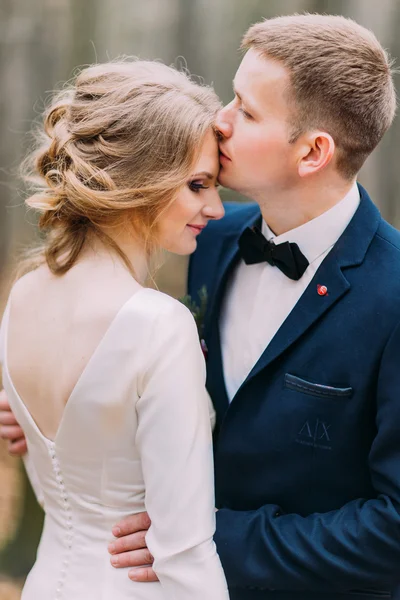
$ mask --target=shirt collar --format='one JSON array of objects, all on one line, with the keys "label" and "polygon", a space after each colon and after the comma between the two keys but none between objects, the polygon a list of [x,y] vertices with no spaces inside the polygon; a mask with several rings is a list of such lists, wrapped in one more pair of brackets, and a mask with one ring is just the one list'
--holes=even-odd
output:
[{"label": "shirt collar", "polygon": [[360,195],[356,182],[354,184],[344,198],[330,209],[321,215],[298,227],[276,237],[263,219],[262,224],[262,232],[268,240],[273,240],[276,245],[287,241],[297,243],[301,251],[306,257],[310,264],[334,245],[344,231],[354,215],[360,203]]}]

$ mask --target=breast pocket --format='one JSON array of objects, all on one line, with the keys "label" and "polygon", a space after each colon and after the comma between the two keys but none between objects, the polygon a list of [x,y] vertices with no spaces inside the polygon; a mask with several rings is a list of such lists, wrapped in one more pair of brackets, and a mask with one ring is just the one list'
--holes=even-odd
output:
[{"label": "breast pocket", "polygon": [[345,398],[351,397],[353,393],[353,387],[339,387],[326,385],[324,384],[311,382],[286,372],[284,382],[285,388],[308,395],[316,397],[329,399]]},{"label": "breast pocket", "polygon": [[357,426],[358,412],[354,410],[353,399],[357,391],[338,380],[325,378],[309,380],[287,372],[281,380],[282,390],[279,400],[280,419],[275,421],[276,436],[284,430],[286,446],[282,444],[280,465],[285,460],[285,466],[280,470],[289,469],[291,474],[295,473],[296,489],[302,490],[303,496],[296,497],[296,503],[303,502],[298,510],[306,513],[315,512],[327,512],[335,507],[339,497],[345,501],[351,496],[352,491],[348,485],[349,473],[353,468],[351,458],[359,456],[360,438],[362,428]]}]

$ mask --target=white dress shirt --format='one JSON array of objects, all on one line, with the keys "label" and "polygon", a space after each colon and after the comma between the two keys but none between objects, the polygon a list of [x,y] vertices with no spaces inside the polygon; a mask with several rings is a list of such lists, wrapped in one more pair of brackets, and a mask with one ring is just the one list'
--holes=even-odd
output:
[{"label": "white dress shirt", "polygon": [[298,227],[276,237],[263,220],[262,232],[267,239],[279,244],[287,241],[297,243],[300,249],[309,261],[309,265],[301,278],[297,281],[291,280],[278,269],[265,262],[253,265],[247,265],[241,260],[228,283],[220,315],[220,327],[224,377],[229,400],[233,399],[237,391],[308,286],[322,262],[344,231],[355,213],[360,201],[359,191],[355,183],[343,200],[318,217]]}]

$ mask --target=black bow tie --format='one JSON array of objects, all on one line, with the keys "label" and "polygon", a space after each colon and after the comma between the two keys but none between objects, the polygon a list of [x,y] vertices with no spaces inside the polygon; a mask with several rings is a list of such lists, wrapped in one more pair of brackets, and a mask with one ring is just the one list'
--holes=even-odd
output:
[{"label": "black bow tie", "polygon": [[296,243],[285,242],[277,245],[272,241],[268,241],[257,227],[246,228],[240,237],[238,242],[241,254],[246,264],[255,264],[265,261],[278,268],[289,278],[293,280],[299,280],[303,275],[309,264],[308,260],[302,253]]}]

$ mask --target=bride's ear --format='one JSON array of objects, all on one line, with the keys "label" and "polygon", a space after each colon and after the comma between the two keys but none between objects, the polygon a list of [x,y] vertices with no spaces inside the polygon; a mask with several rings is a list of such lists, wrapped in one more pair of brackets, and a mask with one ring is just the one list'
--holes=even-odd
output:
[{"label": "bride's ear", "polygon": [[299,177],[306,177],[320,171],[330,163],[334,155],[336,146],[334,141],[331,135],[323,131],[315,131],[307,133],[303,138],[299,147],[298,170]]}]

